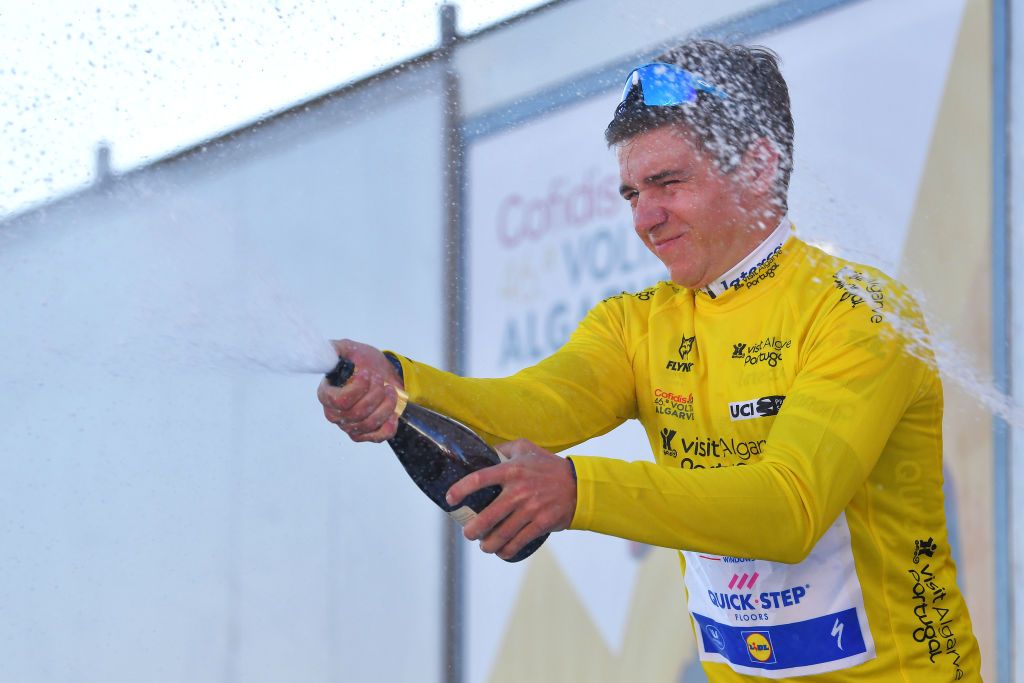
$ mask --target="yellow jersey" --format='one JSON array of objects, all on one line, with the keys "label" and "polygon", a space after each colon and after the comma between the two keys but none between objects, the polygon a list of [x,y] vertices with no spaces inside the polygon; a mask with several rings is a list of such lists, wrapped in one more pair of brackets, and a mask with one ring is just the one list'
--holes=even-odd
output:
[{"label": "yellow jersey", "polygon": [[577,478],[577,505],[571,526],[679,550],[692,622],[701,660],[711,682],[745,681],[755,677],[840,682],[980,681],[980,657],[948,544],[942,492],[942,390],[920,312],[903,287],[876,270],[839,260],[787,234],[788,223],[725,277],[697,292],[666,281],[637,293],[613,296],[594,307],[559,352],[503,380],[462,378],[402,358],[406,386],[411,399],[465,422],[492,443],[524,437],[549,450],[562,451],[633,418],[644,425],[656,462],[571,455]]}]

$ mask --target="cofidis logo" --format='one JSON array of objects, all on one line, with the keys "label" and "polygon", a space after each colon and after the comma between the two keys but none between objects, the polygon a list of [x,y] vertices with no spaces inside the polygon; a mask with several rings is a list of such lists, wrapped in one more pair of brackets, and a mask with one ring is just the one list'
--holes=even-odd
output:
[{"label": "cofidis logo", "polygon": [[771,642],[769,631],[743,631],[741,634],[746,644],[748,654],[754,663],[768,664],[776,662],[773,648]]}]

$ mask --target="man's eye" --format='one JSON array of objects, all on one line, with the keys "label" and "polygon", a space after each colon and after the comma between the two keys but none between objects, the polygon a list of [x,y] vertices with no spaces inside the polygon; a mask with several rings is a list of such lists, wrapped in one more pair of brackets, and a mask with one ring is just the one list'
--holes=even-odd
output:
[{"label": "man's eye", "polygon": [[623,200],[624,199],[627,201],[633,201],[639,194],[635,191],[629,191],[622,193]]}]

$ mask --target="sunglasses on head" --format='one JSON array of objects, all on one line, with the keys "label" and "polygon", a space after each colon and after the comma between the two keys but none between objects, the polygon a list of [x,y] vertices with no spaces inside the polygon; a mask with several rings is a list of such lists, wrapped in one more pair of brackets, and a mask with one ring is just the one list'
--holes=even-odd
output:
[{"label": "sunglasses on head", "polygon": [[695,102],[699,92],[705,92],[724,100],[728,97],[724,91],[697,77],[681,67],[666,63],[656,62],[634,68],[627,77],[622,96],[623,103],[636,91],[635,96],[648,106],[672,106]]}]

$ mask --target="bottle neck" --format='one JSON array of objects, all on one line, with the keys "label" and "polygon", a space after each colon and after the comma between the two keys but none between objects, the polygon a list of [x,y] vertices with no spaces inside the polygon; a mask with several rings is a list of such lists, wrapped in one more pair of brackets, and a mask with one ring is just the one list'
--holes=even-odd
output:
[{"label": "bottle neck", "polygon": [[401,417],[405,410],[409,402],[408,394],[403,390],[396,387],[395,388],[397,395],[397,401],[394,413],[397,417]]}]

